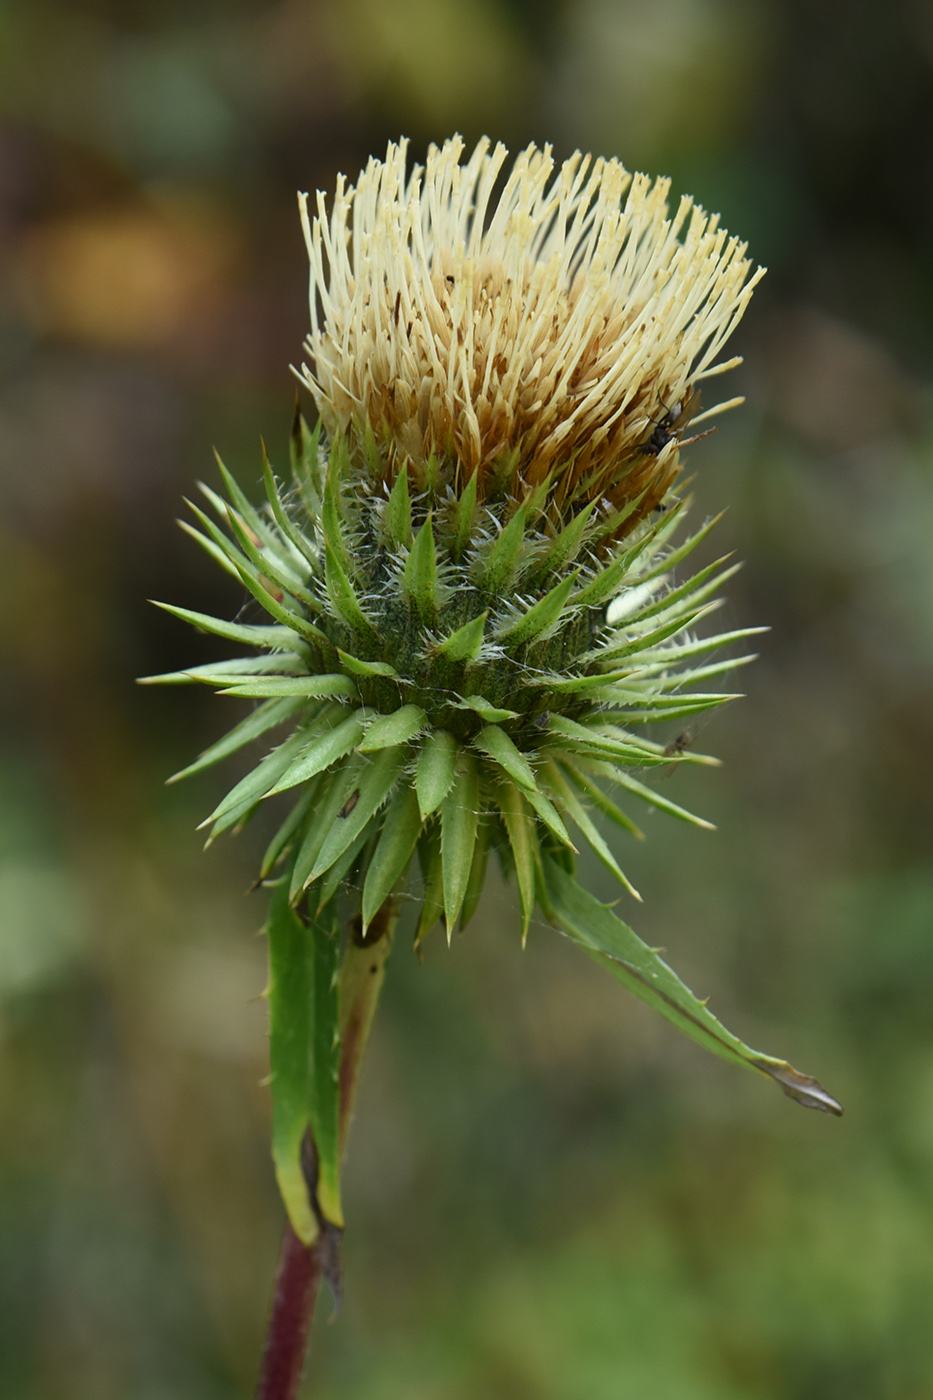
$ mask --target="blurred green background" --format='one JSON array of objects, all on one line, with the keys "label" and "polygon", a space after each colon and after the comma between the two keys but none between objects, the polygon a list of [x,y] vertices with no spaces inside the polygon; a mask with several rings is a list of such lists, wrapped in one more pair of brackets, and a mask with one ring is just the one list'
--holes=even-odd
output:
[{"label": "blurred green background", "polygon": [[654,817],[648,842],[623,853],[647,904],[621,909],[744,1039],[819,1076],[848,1106],[841,1123],[800,1111],[767,1084],[704,1055],[543,926],[519,950],[514,890],[492,887],[472,928],[447,952],[436,934],[421,968],[401,935],[370,1054],[347,1169],[346,1305],[332,1327],[322,1303],[312,1359],[313,1395],[332,1400],[923,1400],[933,1398],[933,780],[933,169],[933,9],[910,0],[81,0],[0,0],[0,630],[0,1395],[9,1400],[226,1400],[252,1393],[282,1220],[266,1144],[263,894],[245,897],[266,830],[202,851],[195,827],[236,771],[165,789],[162,782],[235,718],[235,704],[202,692],[137,690],[132,677],[210,659],[217,650],[144,602],[150,596],[234,616],[242,598],[172,523],[198,475],[213,481],[212,443],[247,483],[258,479],[260,433],[283,463],[307,308],[295,189],[329,188],[404,131],[417,155],[452,131],[617,155],[694,193],[771,268],[736,339],[748,362],[728,385],[750,402],[689,453],[701,513],[730,507],[713,543],[748,559],[724,614],[731,625],[770,624],[759,662],[740,677],[749,694],[701,731],[725,769],[677,772],[667,790],[719,823],[713,836]]}]

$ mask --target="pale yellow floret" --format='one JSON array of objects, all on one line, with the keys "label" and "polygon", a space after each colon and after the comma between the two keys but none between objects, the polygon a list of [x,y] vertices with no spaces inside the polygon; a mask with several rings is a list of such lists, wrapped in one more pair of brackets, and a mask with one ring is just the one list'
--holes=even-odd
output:
[{"label": "pale yellow floret", "polygon": [[630,498],[652,481],[662,493],[676,470],[677,435],[652,454],[643,450],[658,424],[671,424],[699,383],[739,362],[717,362],[763,271],[752,273],[746,247],[687,197],[670,216],[669,180],[629,174],[619,162],[575,154],[556,170],[549,147],[522,150],[495,196],[507,152],[483,139],[463,164],[464,142],[456,136],[428,153],[426,165],[406,172],[406,143],[390,144],[384,161],[371,160],[354,188],[340,177],[330,214],[319,192],[313,218],[302,195],[302,220],[310,258],[311,332],[305,345],[311,362],[301,369],[328,433],[359,432],[369,425],[391,458],[423,464],[433,452],[457,461],[462,474],[479,472],[481,486],[490,467],[511,452],[517,476],[530,486],[553,474],[562,493]]}]

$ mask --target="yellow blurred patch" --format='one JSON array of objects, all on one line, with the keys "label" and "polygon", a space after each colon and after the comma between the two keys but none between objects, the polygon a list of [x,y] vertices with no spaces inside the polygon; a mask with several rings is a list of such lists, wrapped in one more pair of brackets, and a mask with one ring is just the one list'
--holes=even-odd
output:
[{"label": "yellow blurred patch", "polygon": [[227,212],[205,201],[174,196],[157,202],[59,218],[29,229],[20,245],[17,282],[23,311],[38,332],[111,347],[143,349],[164,346],[216,307],[225,295],[237,263],[241,240]]}]

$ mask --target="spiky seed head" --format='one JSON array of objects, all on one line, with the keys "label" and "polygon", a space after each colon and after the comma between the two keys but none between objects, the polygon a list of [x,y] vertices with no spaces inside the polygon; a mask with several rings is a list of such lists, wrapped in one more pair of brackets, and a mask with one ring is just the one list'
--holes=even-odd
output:
[{"label": "spiky seed head", "polygon": [[426,885],[418,938],[441,916],[450,930],[476,907],[490,850],[517,876],[524,931],[537,901],[553,913],[547,868],[568,870],[581,837],[634,895],[615,854],[591,816],[594,807],[631,832],[639,830],[605,786],[705,826],[641,779],[654,768],[710,760],[645,728],[659,720],[680,731],[688,719],[729,699],[705,684],[743,659],[703,659],[745,632],[700,638],[693,627],[730,571],[715,564],[681,582],[678,567],[709,527],[675,544],[684,504],[671,496],[682,440],[702,382],[736,362],[718,359],[758,280],[741,244],[687,198],[668,210],[668,181],[629,175],[618,162],[575,155],[556,170],[549,148],[524,150],[506,175],[504,148],[482,141],[467,159],[456,137],[408,172],[404,141],[368,165],[354,188],[340,179],[330,212],[319,193],[314,217],[301,205],[311,264],[311,330],[303,376],[319,411],[314,433],[296,418],[289,487],[265,465],[266,506],[258,511],[224,469],[227,501],[205,489],[218,521],[197,511],[201,543],[254,594],[263,619],[232,624],[173,609],[197,625],[253,647],[255,655],[161,679],[205,681],[260,706],[185,772],[198,771],[259,736],[277,736],[276,746],[220,803],[208,821],[213,835],[241,824],[273,793],[298,797],[262,862],[263,878],[286,862],[291,896],[320,910],[347,883],[361,891],[365,925],[397,886],[417,849]]}]

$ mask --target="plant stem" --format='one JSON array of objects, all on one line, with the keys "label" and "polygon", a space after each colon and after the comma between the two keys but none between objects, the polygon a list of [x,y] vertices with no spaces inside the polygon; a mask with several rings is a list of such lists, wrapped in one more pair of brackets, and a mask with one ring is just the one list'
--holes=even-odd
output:
[{"label": "plant stem", "polygon": [[[325,1266],[328,1241],[321,1235],[313,1245],[304,1245],[287,1221],[277,1271],[272,1311],[256,1400],[297,1400],[299,1392],[318,1287]],[[398,901],[393,897],[385,902],[364,935],[359,920],[353,921],[340,973],[340,1017],[341,1051],[339,1071],[340,1097],[339,1120],[340,1148],[344,1150],[362,1063],[382,985],[398,911]]]},{"label": "plant stem", "polygon": [[306,1246],[295,1233],[290,1223],[286,1222],[276,1281],[273,1306],[256,1400],[297,1400],[303,1371],[308,1339],[321,1272],[321,1267],[315,1246]]}]

